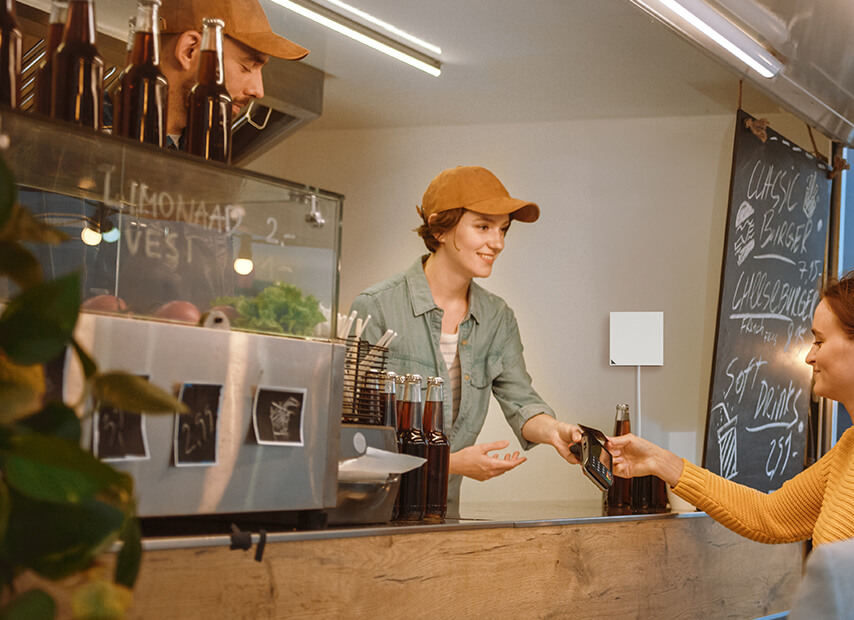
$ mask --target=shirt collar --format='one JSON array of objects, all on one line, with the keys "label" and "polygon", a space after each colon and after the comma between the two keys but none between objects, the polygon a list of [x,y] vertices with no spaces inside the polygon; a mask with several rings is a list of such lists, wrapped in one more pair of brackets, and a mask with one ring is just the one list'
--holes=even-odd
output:
[{"label": "shirt collar", "polygon": [[[429,255],[425,255],[418,258],[405,273],[405,278],[410,292],[413,314],[419,316],[438,308],[433,298],[423,267],[424,262]],[[469,309],[464,321],[470,316],[479,323],[478,317],[482,315],[483,289],[472,280],[469,291]]]}]

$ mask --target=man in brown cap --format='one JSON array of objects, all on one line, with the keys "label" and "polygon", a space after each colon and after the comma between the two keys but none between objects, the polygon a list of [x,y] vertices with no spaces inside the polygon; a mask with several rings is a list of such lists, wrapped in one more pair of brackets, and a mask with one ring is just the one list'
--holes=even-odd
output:
[{"label": "man in brown cap", "polygon": [[308,54],[308,50],[273,32],[258,0],[162,0],[160,11],[161,41],[161,69],[169,83],[169,108],[167,118],[167,131],[173,144],[177,144],[187,123],[188,97],[197,75],[201,44],[202,19],[206,17],[220,18],[225,22],[223,50],[226,85],[234,103],[234,117],[254,99],[264,97],[262,69],[271,56],[289,60],[300,60]]}]

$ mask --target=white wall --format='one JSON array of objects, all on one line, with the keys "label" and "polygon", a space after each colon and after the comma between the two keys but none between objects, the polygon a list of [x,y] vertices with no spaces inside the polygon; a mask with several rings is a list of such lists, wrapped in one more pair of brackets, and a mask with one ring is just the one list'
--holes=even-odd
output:
[{"label": "white wall", "polygon": [[[302,131],[253,164],[252,169],[345,194],[340,308],[347,309],[355,295],[369,285],[409,266],[425,248],[412,230],[419,224],[415,208],[431,178],[447,166],[478,164],[493,170],[513,196],[539,202],[543,213],[536,224],[513,223],[505,249],[485,286],[505,298],[517,314],[534,386],[563,420],[584,423],[611,432],[616,403],[627,402],[636,411],[636,369],[609,367],[609,311],[664,311],[665,366],[642,369],[643,434],[660,444],[676,446],[686,458],[701,459],[725,226],[735,112],[703,117],[344,131]],[[511,498],[529,500],[596,499],[601,496],[576,468],[567,467],[550,447],[541,446],[527,453],[528,463],[487,483],[464,482],[462,502]],[[515,439],[494,402],[480,440]]]}]

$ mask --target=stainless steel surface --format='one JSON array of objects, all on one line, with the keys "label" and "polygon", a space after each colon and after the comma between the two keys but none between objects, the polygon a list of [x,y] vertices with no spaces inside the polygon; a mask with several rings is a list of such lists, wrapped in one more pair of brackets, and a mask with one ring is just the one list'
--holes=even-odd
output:
[{"label": "stainless steel surface", "polygon": [[854,64],[854,48],[851,44],[851,25],[854,21],[854,4],[846,0],[826,0],[820,3],[806,3],[799,0],[705,0],[708,4],[760,43],[784,64],[782,71],[774,78],[766,79],[749,72],[720,47],[705,40],[691,41],[732,68],[785,108],[812,126],[819,128],[830,137],[850,146],[854,143],[854,74],[851,69]]},{"label": "stainless steel surface", "polygon": [[[282,511],[320,509],[336,505],[337,449],[340,432],[341,399],[340,380],[343,357],[338,344],[132,319],[83,313],[76,329],[77,340],[98,359],[101,369],[118,369],[149,376],[153,383],[169,391],[182,382],[212,383],[224,385],[220,414],[217,462],[212,465],[175,467],[173,457],[175,415],[145,415],[145,420],[150,459],[112,462],[116,468],[134,475],[140,517],[230,513],[253,511]],[[251,416],[254,392],[260,385],[306,390],[302,424],[303,445],[259,445],[255,439]],[[80,389],[79,372],[73,364],[65,382],[66,402],[73,402]],[[84,430],[84,444],[91,444],[92,430],[88,420]]]},{"label": "stainless steel surface", "polygon": [[[565,502],[563,517],[552,517],[526,518],[519,516],[515,517],[487,519],[447,519],[442,524],[398,523],[380,526],[337,527],[319,531],[301,531],[266,533],[266,543],[314,540],[326,540],[340,538],[353,538],[379,536],[392,536],[433,532],[448,532],[477,529],[549,527],[644,520],[711,518],[703,512],[644,515],[631,515],[615,517],[597,516],[568,516],[575,512],[570,506],[570,502]],[[189,537],[149,538],[143,541],[143,548],[148,551],[182,548],[195,548],[230,545],[230,536],[199,536]],[[539,513],[544,515],[543,506],[529,506]],[[491,506],[499,512],[513,506],[497,506]],[[253,533],[252,539],[253,545],[259,541],[259,536]],[[515,506],[523,512],[529,512],[525,507]]]},{"label": "stainless steel surface", "polygon": [[[385,524],[392,518],[394,502],[400,483],[400,475],[391,475],[384,481],[349,481],[339,480],[337,484],[337,497],[334,508],[328,511],[328,520],[330,525],[357,524]],[[397,452],[397,438],[391,427],[342,423],[340,429],[340,440],[337,452],[340,461],[355,458],[363,454],[367,446],[390,452]]]},{"label": "stainless steel surface", "polygon": [[385,482],[365,481],[338,481],[337,499],[335,508],[328,511],[328,521],[329,525],[348,524],[385,524],[389,522],[392,516],[395,499],[400,483],[400,474],[390,475]]}]

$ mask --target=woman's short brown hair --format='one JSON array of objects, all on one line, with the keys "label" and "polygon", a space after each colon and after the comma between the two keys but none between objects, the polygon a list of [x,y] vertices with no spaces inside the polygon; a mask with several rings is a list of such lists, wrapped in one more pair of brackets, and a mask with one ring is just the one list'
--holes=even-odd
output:
[{"label": "woman's short brown hair", "polygon": [[854,339],[854,271],[848,273],[840,279],[833,279],[827,283],[821,293],[821,298],[827,302],[848,337]]},{"label": "woman's short brown hair", "polygon": [[[453,229],[459,222],[467,209],[461,207],[459,208],[442,211],[431,216],[419,227],[415,230],[423,240],[427,249],[434,254],[441,244],[436,238]],[[511,223],[513,218],[511,213],[510,218]]]}]

